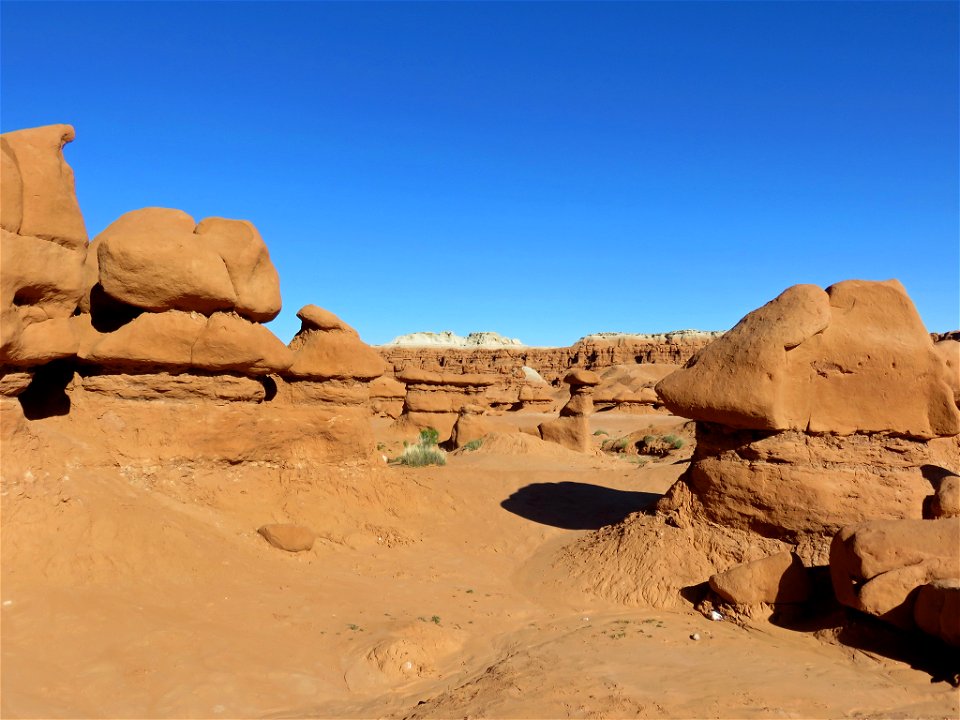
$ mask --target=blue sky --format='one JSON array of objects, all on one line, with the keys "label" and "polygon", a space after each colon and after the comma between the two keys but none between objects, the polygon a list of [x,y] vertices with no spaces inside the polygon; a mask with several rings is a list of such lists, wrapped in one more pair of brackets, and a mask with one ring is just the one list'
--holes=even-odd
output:
[{"label": "blue sky", "polygon": [[724,329],[792,284],[899,277],[931,331],[960,328],[960,196],[958,130],[958,4],[933,2],[801,3],[347,3],[211,2],[23,3],[4,0],[0,9],[2,38],[2,131],[65,121],[76,126],[78,138],[67,150],[91,238],[125,211],[147,206],[179,207],[196,216],[249,218],[261,230],[280,274],[285,310],[270,326],[285,341],[299,328],[296,311],[310,302],[332,310],[374,344],[418,330],[495,330],[533,345],[565,345],[592,331],[656,332],[682,328]]}]

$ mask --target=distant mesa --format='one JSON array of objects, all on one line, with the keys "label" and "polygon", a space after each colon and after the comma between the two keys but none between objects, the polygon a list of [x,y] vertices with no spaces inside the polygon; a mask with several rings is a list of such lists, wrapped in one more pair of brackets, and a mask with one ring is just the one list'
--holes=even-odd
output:
[{"label": "distant mesa", "polygon": [[642,333],[606,332],[592,333],[581,338],[579,342],[602,341],[642,341],[658,343],[667,343],[686,342],[694,340],[710,340],[715,339],[723,335],[725,331],[705,331],[694,329],[684,329],[660,333]]},{"label": "distant mesa", "polygon": [[451,331],[443,331],[438,333],[430,332],[418,332],[402,335],[384,345],[389,346],[416,347],[486,348],[509,347],[527,347],[518,339],[507,338],[495,332],[472,332],[465,337],[459,336]]}]

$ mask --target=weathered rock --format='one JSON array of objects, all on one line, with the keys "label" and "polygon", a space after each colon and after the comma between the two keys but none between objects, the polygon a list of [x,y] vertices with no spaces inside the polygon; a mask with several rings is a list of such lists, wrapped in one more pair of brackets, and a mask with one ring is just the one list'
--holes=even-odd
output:
[{"label": "weathered rock", "polygon": [[331,313],[309,304],[297,313],[303,325],[289,345],[293,353],[293,362],[284,374],[289,377],[318,379],[339,378],[353,378],[370,380],[383,374],[385,365],[376,352],[362,341],[356,331]]},{"label": "weathered rock", "polygon": [[428,412],[443,413],[458,412],[466,402],[466,396],[460,392],[437,390],[415,390],[411,389],[406,392],[405,405],[406,409],[413,412]]},{"label": "weathered rock", "polygon": [[680,366],[721,333],[687,333],[681,332],[655,335],[596,335],[583,338],[572,346],[559,348],[517,347],[506,346],[493,348],[414,347],[398,345],[386,345],[376,348],[394,372],[413,369],[472,374],[493,374],[501,378],[500,382],[524,380],[523,366],[532,369],[549,383],[559,383],[569,370],[576,367],[598,370],[616,365],[641,363],[645,365],[668,363]]},{"label": "weathered rock", "polygon": [[914,606],[914,620],[917,627],[924,632],[934,636],[953,646],[960,646],[960,579],[952,578],[938,581],[922,586],[918,592]]},{"label": "weathered rock", "polygon": [[369,393],[371,404],[371,408],[375,414],[392,418],[398,418],[402,412],[407,387],[402,383],[389,376],[384,375],[375,379],[369,383]]},{"label": "weathered rock", "polygon": [[166,370],[187,369],[192,365],[192,350],[206,327],[207,319],[202,314],[177,311],[160,313],[144,313],[111,333],[98,333],[90,326],[81,342],[78,355],[81,359],[100,366],[118,369],[127,368],[143,371],[153,368]]},{"label": "weathered rock", "polygon": [[209,371],[237,371],[254,375],[284,372],[293,362],[293,353],[268,328],[232,314],[215,313],[207,321],[191,352],[191,366]]},{"label": "weathered rock", "polygon": [[64,159],[62,148],[76,137],[74,130],[70,125],[51,125],[6,133],[0,136],[2,151],[2,193],[0,197],[0,225],[9,232],[53,242],[73,250],[83,250],[87,243],[86,227],[76,198],[73,171]]},{"label": "weathered rock", "polygon": [[576,368],[568,372],[564,378],[563,382],[573,387],[590,386],[597,386],[600,382],[600,378],[598,374],[590,370],[586,370],[581,368]]},{"label": "weathered rock", "polygon": [[521,406],[520,410],[535,412],[548,412],[558,404],[554,390],[550,385],[532,384],[524,384],[519,390],[517,398]]},{"label": "weathered rock", "polygon": [[762,603],[773,603],[792,604],[805,602],[811,595],[811,584],[807,571],[799,557],[790,552],[782,552],[740,565],[710,577],[709,582],[710,586],[716,593],[729,602],[740,605],[752,605]]},{"label": "weathered rock", "polygon": [[298,552],[310,550],[314,543],[316,536],[314,532],[305,527],[291,524],[270,524],[259,527],[258,532],[274,547],[290,552]]},{"label": "weathered rock", "polygon": [[924,512],[924,517],[928,519],[955,518],[960,516],[960,476],[953,474],[948,474],[941,479],[929,504],[929,512]]},{"label": "weathered rock", "polygon": [[[921,468],[930,461],[930,445],[903,438],[878,435],[810,435],[795,431],[779,433],[733,430],[709,423],[696,423],[696,451],[689,469],[678,481],[687,487],[693,504],[688,512],[712,523],[745,529],[800,545],[799,553],[808,565],[825,564],[831,537],[844,526],[872,519],[921,518],[924,499],[930,492],[930,482],[924,478]],[[674,510],[670,490],[660,504],[665,512]]]},{"label": "weathered rock", "polygon": [[82,389],[86,392],[114,399],[144,401],[160,400],[173,401],[251,402],[256,403],[263,402],[266,397],[265,387],[258,379],[222,374],[210,376],[185,372],[180,374],[160,373],[126,374],[116,373],[89,375],[82,378]]},{"label": "weathered rock", "polygon": [[20,320],[24,325],[49,319],[70,317],[76,309],[83,293],[82,276],[84,253],[35,237],[16,235],[4,229],[0,231],[0,305],[7,307],[13,306],[17,310]]},{"label": "weathered rock", "polygon": [[188,214],[178,210],[162,208],[146,208],[127,213],[116,220],[95,239],[91,251],[96,250],[96,260],[88,260],[88,283],[91,275],[89,269],[95,261],[99,284],[108,296],[123,303],[154,312],[173,310],[192,311],[208,314],[236,309],[238,298],[224,260],[214,246],[207,246],[194,234],[195,222]]},{"label": "weathered rock", "polygon": [[484,406],[469,404],[461,409],[451,434],[451,442],[455,449],[482,438],[494,430],[488,418],[484,416]]},{"label": "weathered rock", "polygon": [[830,551],[830,572],[836,597],[842,604],[873,615],[902,628],[913,627],[913,607],[919,588],[934,581],[960,577],[960,518],[938,520],[873,521],[844,528],[834,538]]},{"label": "weathered rock", "polygon": [[33,377],[33,372],[9,368],[4,368],[0,370],[0,396],[7,397],[15,397],[25,390],[29,385]]},{"label": "weathered rock", "polygon": [[587,452],[591,449],[589,421],[585,415],[562,417],[543,423],[539,426],[540,437],[544,440],[556,443],[566,448],[580,452]]},{"label": "weathered rock", "polygon": [[256,228],[248,221],[217,218],[206,218],[197,225],[195,232],[201,244],[214,250],[223,259],[237,298],[234,309],[240,315],[256,322],[267,322],[275,318],[281,310],[281,298],[278,274],[271,260],[266,246]]},{"label": "weathered rock", "polygon": [[890,432],[921,438],[960,434],[960,417],[946,375],[946,370],[903,287],[897,282],[845,281],[823,290],[813,285],[795,285],[763,307],[748,314],[737,326],[699,353],[686,367],[660,381],[656,389],[672,413],[737,428],[769,430],[802,430],[819,433]]},{"label": "weathered rock", "polygon": [[656,411],[661,405],[659,398],[653,386],[666,376],[679,369],[679,366],[670,364],[644,365],[619,365],[608,368],[600,373],[600,384],[595,388],[593,398],[594,406],[598,411],[614,409],[620,412],[650,413]]},{"label": "weathered rock", "polygon": [[56,359],[72,357],[77,354],[85,318],[76,317],[57,318],[28,325],[21,330],[15,346],[9,348],[6,354],[6,362],[24,367],[41,365]]},{"label": "weathered rock", "polygon": [[281,387],[281,396],[294,404],[311,404],[330,405],[339,407],[362,406],[368,405],[370,398],[368,383],[351,379],[308,380],[298,379],[289,379]]},{"label": "weathered rock", "polygon": [[581,369],[576,369],[567,374],[564,381],[570,384],[571,392],[570,400],[560,409],[559,417],[541,424],[539,430],[542,439],[559,444],[570,449],[582,452],[588,452],[592,446],[588,417],[593,411],[592,395],[594,386],[600,381],[596,373]]},{"label": "weathered rock", "polygon": [[957,405],[960,406],[960,341],[950,338],[938,341],[934,345],[934,350],[945,362],[947,369],[946,375],[948,383],[954,394],[954,398]]}]

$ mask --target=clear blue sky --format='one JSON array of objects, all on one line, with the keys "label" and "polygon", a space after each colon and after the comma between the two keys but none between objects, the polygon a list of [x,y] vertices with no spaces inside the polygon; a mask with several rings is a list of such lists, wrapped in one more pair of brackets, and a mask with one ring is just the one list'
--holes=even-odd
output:
[{"label": "clear blue sky", "polygon": [[248,218],[261,230],[280,274],[285,310],[270,326],[285,341],[297,330],[297,309],[308,302],[333,310],[374,344],[417,330],[495,330],[531,344],[564,345],[595,331],[655,332],[681,328],[724,329],[792,284],[899,277],[931,331],[960,328],[960,182],[958,178],[958,4],[953,2],[779,3],[145,3],[4,3],[2,7],[2,130],[60,122],[73,123],[79,136],[67,149],[91,238],[125,211],[151,205],[181,208],[194,215]]}]

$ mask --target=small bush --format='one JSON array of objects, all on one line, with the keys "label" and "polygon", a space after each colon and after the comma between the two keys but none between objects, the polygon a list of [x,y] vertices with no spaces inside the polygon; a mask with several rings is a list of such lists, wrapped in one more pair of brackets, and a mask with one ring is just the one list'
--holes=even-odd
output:
[{"label": "small bush", "polygon": [[446,453],[434,444],[418,444],[406,446],[401,454],[396,460],[401,464],[416,467],[420,467],[428,465],[446,465]]},{"label": "small bush", "polygon": [[685,443],[683,439],[675,435],[671,434],[665,436],[662,438],[663,442],[669,446],[674,449],[678,449],[682,448]]},{"label": "small bush", "polygon": [[654,444],[657,440],[656,436],[652,435],[647,435],[643,437],[642,441],[645,446],[650,446]]},{"label": "small bush", "polygon": [[436,446],[439,439],[439,431],[432,427],[421,429],[419,436],[419,444],[423,446]]},{"label": "small bush", "polygon": [[605,435],[609,435],[608,431],[601,429],[597,429],[593,434],[594,436]]},{"label": "small bush", "polygon": [[482,446],[483,442],[483,438],[479,438],[470,441],[464,444],[463,448],[468,451],[474,451],[478,449]]},{"label": "small bush", "polygon": [[619,452],[624,451],[629,444],[629,437],[624,436],[614,441],[611,447],[614,451]]}]

